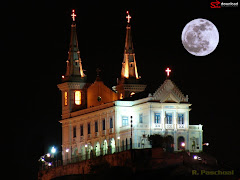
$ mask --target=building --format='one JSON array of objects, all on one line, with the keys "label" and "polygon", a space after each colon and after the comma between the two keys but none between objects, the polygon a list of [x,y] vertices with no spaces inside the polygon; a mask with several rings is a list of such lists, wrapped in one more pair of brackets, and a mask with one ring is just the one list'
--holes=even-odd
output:
[{"label": "building", "polygon": [[68,59],[66,73],[62,78],[62,83],[57,86],[62,91],[62,119],[60,122],[62,125],[62,138],[63,160],[68,159],[82,155],[90,155],[92,153],[97,156],[101,154],[112,153],[121,150],[129,149],[131,142],[131,123],[132,125],[132,140],[133,148],[151,148],[151,145],[147,137],[154,134],[159,134],[169,139],[166,148],[171,148],[175,151],[180,151],[184,148],[192,152],[202,152],[202,142],[203,134],[202,125],[189,125],[189,113],[191,104],[188,101],[188,96],[184,95],[169,77],[169,69],[166,70],[168,74],[167,78],[152,95],[145,92],[146,85],[142,84],[140,76],[138,74],[134,50],[132,41],[130,20],[131,16],[127,16],[128,22],[126,28],[126,37],[122,67],[121,76],[116,86],[111,89],[105,85],[98,75],[94,83],[90,84],[86,82],[86,76],[83,72],[78,44],[74,10],[73,12],[73,22],[71,26],[71,35]]}]

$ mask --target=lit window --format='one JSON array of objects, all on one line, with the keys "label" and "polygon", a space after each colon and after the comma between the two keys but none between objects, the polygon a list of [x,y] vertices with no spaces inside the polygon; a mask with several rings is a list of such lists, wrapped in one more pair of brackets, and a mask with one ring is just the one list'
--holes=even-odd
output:
[{"label": "lit window", "polygon": [[178,124],[184,124],[184,114],[178,114]]},{"label": "lit window", "polygon": [[123,94],[121,92],[120,97],[120,99],[123,99]]},{"label": "lit window", "polygon": [[64,92],[64,105],[67,106],[68,102],[68,93],[66,92]]},{"label": "lit window", "polygon": [[172,113],[168,113],[166,114],[167,124],[172,124]]},{"label": "lit window", "polygon": [[75,91],[75,103],[76,105],[80,105],[81,103],[81,92],[79,91]]},{"label": "lit window", "polygon": [[123,116],[122,119],[122,126],[127,126],[128,124],[128,117],[127,116]]},{"label": "lit window", "polygon": [[154,123],[160,124],[160,113],[155,113],[154,118]]},{"label": "lit window", "polygon": [[136,92],[131,92],[130,97],[134,95],[135,93]]},{"label": "lit window", "polygon": [[139,123],[143,123],[143,114],[139,114]]}]

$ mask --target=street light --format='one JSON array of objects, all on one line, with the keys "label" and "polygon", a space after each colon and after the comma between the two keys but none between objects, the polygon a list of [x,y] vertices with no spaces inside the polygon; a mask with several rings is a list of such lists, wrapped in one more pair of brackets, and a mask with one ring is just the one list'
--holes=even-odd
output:
[{"label": "street light", "polygon": [[[54,161],[54,155],[56,153],[56,148],[54,146],[51,148],[51,152],[53,156],[52,156]],[[59,161],[57,160],[57,154],[56,154],[56,166],[57,166],[57,161]],[[55,162],[53,161],[53,162]]]},{"label": "street light", "polygon": [[51,153],[55,154],[56,152],[56,148],[53,146],[51,149]]},{"label": "street light", "polygon": [[120,149],[120,136],[117,137],[118,141],[118,152],[121,152],[119,151]]},{"label": "street light", "polygon": [[209,146],[209,143],[205,143],[202,145]]},{"label": "street light", "polygon": [[130,116],[131,120],[131,140],[130,144],[131,142],[130,147],[132,151],[132,121],[133,123],[132,118],[134,117]]}]

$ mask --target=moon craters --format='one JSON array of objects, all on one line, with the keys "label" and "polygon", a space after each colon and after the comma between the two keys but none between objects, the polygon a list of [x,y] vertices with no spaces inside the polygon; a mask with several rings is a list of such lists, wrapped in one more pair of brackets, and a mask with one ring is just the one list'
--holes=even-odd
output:
[{"label": "moon craters", "polygon": [[195,19],[187,24],[183,30],[182,35],[182,42],[185,49],[190,53],[197,56],[204,56],[211,53],[216,47],[218,43],[219,37],[217,29],[210,21],[203,19]]}]

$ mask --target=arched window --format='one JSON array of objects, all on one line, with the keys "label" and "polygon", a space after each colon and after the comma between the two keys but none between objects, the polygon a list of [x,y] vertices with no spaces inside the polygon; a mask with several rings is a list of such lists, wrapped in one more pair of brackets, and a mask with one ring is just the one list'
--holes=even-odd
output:
[{"label": "arched window", "polygon": [[130,97],[134,95],[135,93],[136,92],[131,92],[130,95]]},{"label": "arched window", "polygon": [[81,91],[77,91],[79,90],[75,91],[75,103],[76,105],[80,105],[81,103]]},{"label": "arched window", "polygon": [[66,90],[64,93],[64,105],[67,106],[68,104],[68,92]]}]

